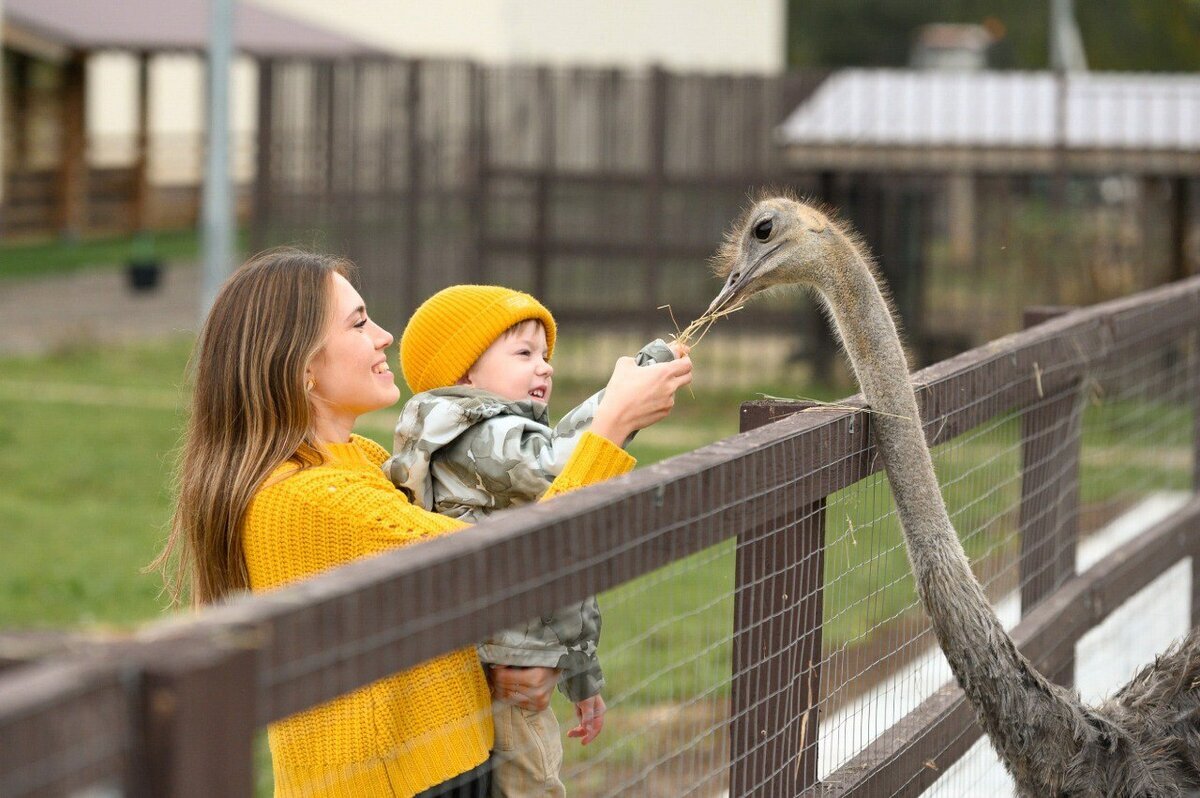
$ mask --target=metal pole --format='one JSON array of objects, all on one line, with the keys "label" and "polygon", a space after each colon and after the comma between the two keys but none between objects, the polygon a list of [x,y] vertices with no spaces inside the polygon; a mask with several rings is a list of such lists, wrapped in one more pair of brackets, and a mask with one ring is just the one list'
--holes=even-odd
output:
[{"label": "metal pole", "polygon": [[231,269],[233,256],[234,217],[232,199],[232,185],[229,166],[229,93],[233,30],[233,0],[210,0],[210,33],[207,64],[207,142],[202,217],[203,271],[201,283],[200,319],[205,317],[221,284]]},{"label": "metal pole", "polygon": [[[6,141],[7,131],[4,130],[5,108],[3,104],[5,92],[0,89],[0,141]],[[3,147],[0,147],[0,203],[3,203],[4,195],[4,188],[6,183],[3,159]],[[4,59],[0,56],[0,87],[6,85],[4,81]],[[0,0],[0,31],[4,26],[3,20],[4,14],[4,0]],[[16,124],[23,124],[23,120],[17,120]]]},{"label": "metal pole", "polygon": [[1074,0],[1052,0],[1049,10],[1050,14],[1049,57],[1051,70],[1059,71],[1087,71],[1087,62],[1081,34],[1075,14]]}]

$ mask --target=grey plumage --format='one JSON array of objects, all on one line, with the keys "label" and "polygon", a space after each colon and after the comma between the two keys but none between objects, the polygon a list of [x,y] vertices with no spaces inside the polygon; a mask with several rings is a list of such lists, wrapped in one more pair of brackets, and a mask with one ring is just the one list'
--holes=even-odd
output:
[{"label": "grey plumage", "polygon": [[708,310],[721,311],[773,286],[802,285],[814,289],[835,325],[873,415],[876,442],[893,492],[919,594],[941,647],[989,739],[1024,796],[1181,796],[1200,791],[1200,636],[1194,630],[1097,708],[1084,705],[1076,693],[1045,679],[1016,648],[993,611],[973,573],[947,513],[921,427],[908,367],[892,312],[866,248],[852,232],[819,209],[790,197],[769,197],[756,202],[732,228],[713,265],[726,283]]}]

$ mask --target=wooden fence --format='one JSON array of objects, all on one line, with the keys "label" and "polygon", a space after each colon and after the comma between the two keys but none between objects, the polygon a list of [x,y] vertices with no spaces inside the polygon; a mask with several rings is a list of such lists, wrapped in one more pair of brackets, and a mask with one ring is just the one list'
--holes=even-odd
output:
[{"label": "wooden fence", "polygon": [[[57,654],[7,668],[0,679],[0,794],[15,797],[70,794],[88,787],[137,796],[249,796],[252,792],[252,741],[255,729],[554,607],[629,581],[731,538],[738,538],[728,768],[731,795],[911,795],[933,782],[981,733],[959,689],[951,682],[822,780],[817,768],[823,652],[822,619],[826,500],[881,469],[871,441],[870,417],[855,398],[836,409],[756,402],[742,406],[743,433],[550,503],[506,513],[460,533],[349,566],[277,592],[251,597],[145,629],[131,641],[69,644]],[[1075,641],[1172,564],[1187,556],[1200,568],[1200,305],[1200,277],[1112,302],[1067,313],[914,374],[929,444],[946,442],[998,418],[1020,414],[1023,470],[1020,509],[1023,616],[1012,635],[1039,670],[1069,682]],[[1169,381],[1190,419],[1191,497],[1177,511],[1078,575],[1071,556],[1077,534],[1081,406],[1089,391],[1120,391],[1122,381],[1160,392]],[[519,578],[529,572],[546,576],[535,584]],[[521,563],[519,570],[487,566],[496,563]]]},{"label": "wooden fence", "polygon": [[[735,76],[589,68],[489,67],[467,61],[365,60],[342,63],[265,60],[260,66],[254,248],[298,242],[348,254],[363,270],[368,302],[383,325],[399,327],[423,298],[454,282],[495,282],[530,291],[551,307],[564,326],[661,334],[669,330],[668,316],[656,307],[668,302],[683,325],[707,307],[706,260],[751,192],[773,185],[840,205],[874,249],[893,284],[905,287],[896,298],[908,329],[920,332],[920,240],[928,221],[930,183],[918,176],[855,175],[836,182],[831,173],[798,173],[785,167],[775,137],[775,127],[826,78],[823,72]],[[815,342],[824,364],[833,350],[821,324],[811,325],[787,302],[763,305],[725,325],[723,331],[772,332]]]}]

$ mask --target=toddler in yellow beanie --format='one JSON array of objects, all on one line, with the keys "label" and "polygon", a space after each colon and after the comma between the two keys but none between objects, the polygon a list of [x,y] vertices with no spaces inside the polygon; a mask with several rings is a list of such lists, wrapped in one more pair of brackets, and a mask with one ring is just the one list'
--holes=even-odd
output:
[{"label": "toddler in yellow beanie", "polygon": [[[419,307],[404,330],[400,345],[402,373],[415,394],[403,409],[395,430],[393,456],[383,465],[392,482],[420,507],[472,522],[500,509],[535,502],[561,471],[583,432],[590,427],[603,392],[597,393],[550,426],[548,412],[554,370],[550,363],[558,331],[552,314],[531,295],[499,286],[456,285],[436,293]],[[594,596],[501,632],[478,646],[484,664],[559,669],[559,688],[575,706],[580,724],[567,733],[587,744],[603,727],[603,676],[597,656],[601,619]],[[495,741],[493,796],[566,795],[561,779],[562,744],[557,720],[549,708],[538,713],[494,701]],[[674,360],[676,353],[658,339],[642,349],[635,358],[639,365]]]}]

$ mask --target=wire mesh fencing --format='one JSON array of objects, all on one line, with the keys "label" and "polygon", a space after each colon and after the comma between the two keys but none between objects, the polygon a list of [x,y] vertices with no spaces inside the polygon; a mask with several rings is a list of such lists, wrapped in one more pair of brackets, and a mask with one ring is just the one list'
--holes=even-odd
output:
[{"label": "wire mesh fencing", "polygon": [[[920,603],[902,528],[876,448],[878,421],[858,397],[833,405],[757,401],[741,408],[744,433],[546,504],[499,514],[469,530],[354,564],[288,589],[241,599],[144,632],[99,667],[134,721],[111,724],[115,752],[104,752],[120,791],[159,795],[249,794],[254,729],[336,704],[344,695],[588,595],[598,595],[604,620],[599,655],[607,678],[605,730],[587,747],[565,738],[562,775],[570,794],[585,796],[861,795],[960,794],[1010,790],[940,652]],[[914,374],[925,433],[948,511],[986,596],[1018,645],[1042,674],[1094,696],[1109,691],[1195,620],[1192,562],[1198,561],[1197,406],[1200,385],[1200,280],[1195,279],[1055,318]],[[20,740],[39,723],[87,709],[66,682],[16,701],[14,691],[51,663],[10,670],[0,681],[0,734]],[[0,781],[14,795],[50,794],[83,766],[66,752],[97,735],[82,723],[38,746],[43,764],[33,780],[0,748]],[[281,787],[296,794],[316,794],[354,778],[357,766],[345,765]],[[563,730],[575,724],[571,706],[555,699]]]}]

